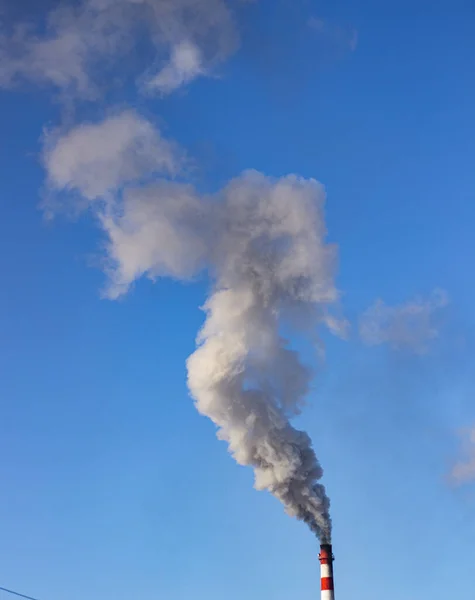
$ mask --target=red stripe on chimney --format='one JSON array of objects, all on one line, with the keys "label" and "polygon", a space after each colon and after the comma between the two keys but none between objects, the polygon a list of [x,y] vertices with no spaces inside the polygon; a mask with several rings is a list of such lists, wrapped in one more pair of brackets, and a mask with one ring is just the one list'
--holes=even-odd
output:
[{"label": "red stripe on chimney", "polygon": [[333,578],[329,577],[325,577],[321,578],[321,590],[332,590],[334,589],[333,584]]}]

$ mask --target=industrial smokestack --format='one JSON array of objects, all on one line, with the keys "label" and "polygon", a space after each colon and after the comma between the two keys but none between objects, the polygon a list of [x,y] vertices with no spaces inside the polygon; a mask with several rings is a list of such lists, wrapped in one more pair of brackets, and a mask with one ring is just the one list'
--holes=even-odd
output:
[{"label": "industrial smokestack", "polygon": [[319,556],[319,560],[321,565],[321,600],[334,600],[333,564],[334,559],[331,544],[322,544]]}]

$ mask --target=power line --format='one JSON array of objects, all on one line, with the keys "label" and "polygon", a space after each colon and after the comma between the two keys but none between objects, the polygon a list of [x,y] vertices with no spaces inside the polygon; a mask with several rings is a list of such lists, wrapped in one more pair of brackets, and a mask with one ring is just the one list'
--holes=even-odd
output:
[{"label": "power line", "polygon": [[3,591],[16,596],[23,598],[27,600],[38,600],[38,599],[19,593],[8,589],[3,587],[0,587],[0,591]]}]

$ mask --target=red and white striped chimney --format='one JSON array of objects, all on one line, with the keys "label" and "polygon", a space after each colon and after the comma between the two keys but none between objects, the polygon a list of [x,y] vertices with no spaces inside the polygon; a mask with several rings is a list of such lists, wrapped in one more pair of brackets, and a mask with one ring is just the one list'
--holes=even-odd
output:
[{"label": "red and white striped chimney", "polygon": [[333,566],[333,561],[332,544],[322,544],[320,548],[319,560],[321,565],[321,600],[334,600]]}]

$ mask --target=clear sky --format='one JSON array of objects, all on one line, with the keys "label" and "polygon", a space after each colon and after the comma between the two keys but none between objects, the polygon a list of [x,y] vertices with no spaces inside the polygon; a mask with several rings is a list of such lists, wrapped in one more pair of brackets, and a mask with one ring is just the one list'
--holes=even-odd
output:
[{"label": "clear sky", "polygon": [[[318,542],[302,523],[287,516],[272,494],[254,491],[252,469],[235,464],[209,420],[197,413],[187,389],[185,360],[193,351],[210,283],[204,274],[189,282],[139,276],[153,271],[135,247],[103,246],[120,224],[97,226],[111,189],[144,176],[144,163],[158,169],[184,151],[192,162],[180,176],[203,194],[213,192],[248,168],[278,179],[290,173],[319,180],[326,188],[325,221],[329,241],[338,245],[338,271],[333,276],[342,296],[337,310],[352,325],[346,340],[323,333],[327,350],[296,426],[309,432],[322,465],[334,523],[335,583],[337,599],[374,600],[470,598],[474,595],[475,521],[475,458],[462,442],[474,425],[475,285],[470,261],[475,252],[475,35],[475,4],[461,0],[386,3],[369,0],[229,2],[201,0],[204,15],[198,25],[181,14],[161,14],[146,35],[140,19],[125,35],[128,0],[115,0],[124,10],[106,33],[99,0],[92,0],[77,13],[56,14],[48,29],[44,24],[56,2],[2,2],[5,33],[0,28],[0,253],[2,284],[0,291],[0,585],[46,600],[164,599],[171,600],[311,599],[319,596]],[[116,299],[102,298],[107,279],[100,257],[116,251],[115,284],[131,289]],[[115,116],[124,124],[124,152],[102,162],[103,152],[114,153],[122,142],[101,126]],[[59,202],[70,207],[47,220],[44,213]],[[315,366],[315,353],[303,342],[303,360]],[[15,23],[33,23],[32,33],[15,32]],[[77,134],[96,135],[85,151]],[[150,124],[159,128],[170,147],[157,140]],[[88,212],[77,215],[80,202],[90,203]]]}]

